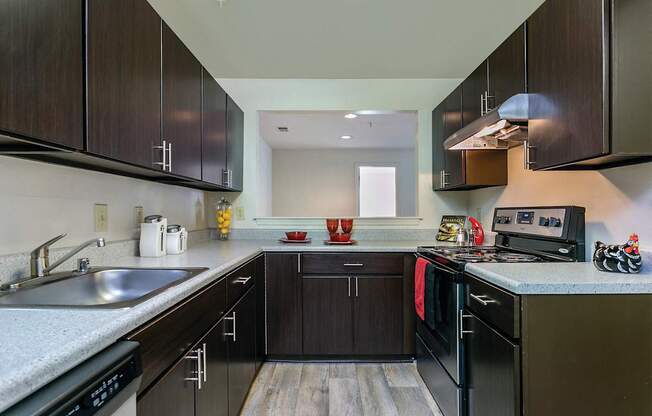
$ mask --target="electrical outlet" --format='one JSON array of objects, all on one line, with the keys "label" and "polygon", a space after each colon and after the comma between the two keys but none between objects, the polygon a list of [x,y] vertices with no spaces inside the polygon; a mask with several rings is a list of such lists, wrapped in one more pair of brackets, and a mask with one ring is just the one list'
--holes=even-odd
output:
[{"label": "electrical outlet", "polygon": [[245,220],[245,211],[244,207],[240,206],[239,206],[235,208],[235,219],[239,221],[241,221]]},{"label": "electrical outlet", "polygon": [[104,204],[95,204],[94,207],[95,229],[95,232],[108,232],[108,205]]},{"label": "electrical outlet", "polygon": [[140,225],[144,220],[144,210],[142,206],[137,206],[135,207],[134,208],[134,219],[136,228],[138,228]]}]

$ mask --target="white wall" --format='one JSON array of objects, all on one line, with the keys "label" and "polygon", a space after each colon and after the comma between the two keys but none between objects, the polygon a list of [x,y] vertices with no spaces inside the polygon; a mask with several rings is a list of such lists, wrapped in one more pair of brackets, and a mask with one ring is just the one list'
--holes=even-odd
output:
[{"label": "white wall", "polygon": [[[196,190],[107,174],[8,157],[0,155],[0,247],[0,255],[29,251],[57,234],[68,233],[68,237],[60,241],[57,246],[71,246],[101,235],[110,241],[136,238],[134,206],[143,206],[145,215],[157,213],[167,216],[170,222],[182,224],[191,230],[206,229],[204,192]],[[108,204],[109,220],[108,233],[98,233],[94,231],[94,203]]]},{"label": "white wall", "polygon": [[257,158],[258,162],[257,175],[258,180],[257,183],[257,207],[256,211],[259,216],[269,216],[273,215],[273,188],[272,149],[265,140],[258,140],[258,153]]},{"label": "white wall", "polygon": [[544,172],[524,171],[522,163],[522,146],[509,151],[509,172],[508,185],[504,187],[471,191],[469,199],[469,213],[474,216],[480,209],[483,225],[490,228],[494,206],[550,205],[566,205],[571,204],[586,207],[587,235],[587,254],[591,252],[593,243],[598,240],[610,243],[623,243],[631,232],[639,233],[642,248],[652,249],[652,224],[649,220],[652,209],[652,163],[607,169],[600,171]]},{"label": "white wall", "polygon": [[417,186],[416,175],[416,155],[413,149],[392,150],[388,149],[353,149],[291,150],[273,149],[273,215],[283,217],[334,217],[357,216],[355,169],[357,163],[388,163],[397,165],[397,216],[416,216],[416,190]]},{"label": "white wall", "polygon": [[[235,206],[245,208],[245,221],[234,221],[234,228],[257,228],[256,222],[252,218],[268,215],[258,201],[266,195],[260,188],[259,175],[270,175],[264,166],[259,166],[260,136],[258,128],[258,110],[358,110],[367,109],[416,110],[418,114],[417,156],[418,186],[418,216],[424,218],[418,228],[437,228],[442,214],[466,213],[467,193],[436,193],[432,192],[431,111],[460,81],[451,79],[379,79],[353,80],[339,79],[327,80],[305,79],[219,79],[218,81],[228,93],[234,97],[245,113],[244,193],[227,195],[233,202]],[[219,194],[210,194],[210,208],[217,199]],[[210,225],[215,226],[210,214]]]}]

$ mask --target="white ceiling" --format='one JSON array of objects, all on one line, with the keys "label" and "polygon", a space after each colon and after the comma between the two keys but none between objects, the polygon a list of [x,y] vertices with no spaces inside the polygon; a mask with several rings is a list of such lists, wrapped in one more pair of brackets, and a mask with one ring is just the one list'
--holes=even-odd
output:
[{"label": "white ceiling", "polygon": [[427,79],[464,78],[496,47],[544,1],[542,0],[226,0],[221,9],[217,0],[148,0],[216,78],[423,78]]},{"label": "white ceiling", "polygon": [[[274,149],[338,149],[345,148],[392,149],[415,148],[417,129],[417,113],[413,111],[392,112],[387,114],[373,115],[361,115],[354,119],[348,119],[343,116],[350,111],[260,111],[260,135]],[[287,127],[289,131],[285,133],[278,131],[278,127]],[[341,135],[349,135],[353,138],[349,140],[341,139]]]}]

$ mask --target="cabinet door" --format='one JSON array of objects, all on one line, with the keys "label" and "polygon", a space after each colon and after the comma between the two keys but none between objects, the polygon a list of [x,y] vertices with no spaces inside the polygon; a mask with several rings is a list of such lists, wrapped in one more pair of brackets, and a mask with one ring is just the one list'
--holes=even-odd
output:
[{"label": "cabinet door", "polygon": [[232,311],[231,315],[234,319],[226,323],[229,333],[235,334],[227,338],[228,342],[228,399],[229,415],[238,415],[255,375],[255,323],[256,308],[255,287],[239,301]]},{"label": "cabinet door", "polygon": [[167,25],[163,22],[162,37],[162,50],[163,122],[163,137],[171,148],[169,152],[168,161],[172,173],[201,180],[201,65],[177,36]]},{"label": "cabinet door", "polygon": [[446,156],[446,152],[443,146],[444,136],[444,115],[443,106],[439,105],[432,112],[432,174],[433,190],[438,190],[443,188],[443,179],[442,175],[445,169]]},{"label": "cabinet door", "polygon": [[606,1],[558,0],[547,0],[528,20],[528,91],[531,95],[529,106],[531,120],[529,124],[529,144],[535,147],[529,151],[533,169],[541,169],[599,156],[609,152],[608,132],[605,107],[610,97],[604,95],[605,58],[610,52],[603,50],[608,33],[602,22],[609,21],[609,16],[605,15]]},{"label": "cabinet door", "polygon": [[520,348],[504,337],[473,315],[465,312],[468,317],[464,318],[465,330],[471,330],[470,334],[465,334],[465,348],[467,360],[468,404],[468,416],[513,416],[520,415]]},{"label": "cabinet door", "polygon": [[[460,85],[443,101],[444,115],[444,140],[457,131],[462,127],[462,86]],[[464,162],[464,151],[447,151],[445,153],[445,167],[444,187],[449,188],[463,185],[465,183]]]},{"label": "cabinet door", "polygon": [[265,263],[264,256],[260,256],[255,261],[256,308],[256,372],[261,367],[265,359],[266,354],[265,347],[265,300],[266,296],[265,279]]},{"label": "cabinet door", "polygon": [[353,316],[352,312],[353,298],[353,279],[339,276],[329,276],[325,277],[304,277],[303,282],[303,349],[305,355],[347,355],[353,353]]},{"label": "cabinet door", "polygon": [[231,174],[231,180],[230,189],[241,191],[243,186],[243,168],[244,146],[244,113],[232,99],[231,97],[227,97],[227,168]]},{"label": "cabinet door", "polygon": [[0,4],[0,49],[2,53],[0,64],[0,131],[17,134],[77,149],[83,149],[83,84],[83,66],[82,25],[83,21],[82,2],[78,0],[56,0],[33,2],[22,0],[2,0]]},{"label": "cabinet door", "polygon": [[489,70],[489,107],[495,108],[514,95],[526,92],[526,70],[525,61],[526,57],[525,34],[525,25],[522,25],[491,54],[488,60]]},{"label": "cabinet door", "polygon": [[161,19],[146,0],[88,0],[88,152],[150,168],[154,167],[153,162],[161,161],[161,153],[154,151],[153,147],[160,145],[161,135],[160,127],[161,71],[160,31]]},{"label": "cabinet door", "polygon": [[202,69],[202,85],[203,91],[202,98],[203,102],[202,109],[202,181],[220,185],[226,185],[224,182],[224,173],[227,167],[226,106],[226,94],[217,82],[206,69]]},{"label": "cabinet door", "polygon": [[195,383],[184,379],[195,377],[194,373],[194,360],[183,358],[144,395],[138,398],[137,407],[137,412],[138,416],[168,416],[193,415],[195,410]]},{"label": "cabinet door", "polygon": [[384,354],[389,355],[403,353],[403,276],[383,277],[377,276],[355,277],[354,300],[354,348],[355,354],[364,355]]},{"label": "cabinet door", "polygon": [[196,411],[195,416],[228,416],[228,371],[227,340],[225,336],[225,321],[222,319],[215,325],[199,343],[199,347],[203,348],[205,356],[205,363],[202,388],[196,390]]},{"label": "cabinet door", "polygon": [[484,98],[484,94],[488,91],[488,72],[487,61],[484,61],[481,65],[474,70],[463,82],[462,87],[462,126],[466,126],[482,116],[482,111]]},{"label": "cabinet door", "polygon": [[302,281],[299,274],[300,255],[295,253],[267,253],[266,258],[267,321],[267,346],[268,354],[280,356],[289,355],[302,355],[302,334],[301,287]]}]

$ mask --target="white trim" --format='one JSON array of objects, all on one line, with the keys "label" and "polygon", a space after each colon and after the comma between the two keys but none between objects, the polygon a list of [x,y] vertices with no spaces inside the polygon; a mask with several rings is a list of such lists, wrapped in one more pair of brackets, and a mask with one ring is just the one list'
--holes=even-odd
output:
[{"label": "white trim", "polygon": [[[272,228],[287,229],[287,227],[307,229],[325,229],[325,217],[259,217],[253,219],[257,226],[268,228]],[[353,217],[354,221],[354,227],[362,229],[366,228],[381,229],[416,227],[420,226],[423,220],[421,217],[401,217],[389,218],[385,217],[377,218],[365,218]]]}]

